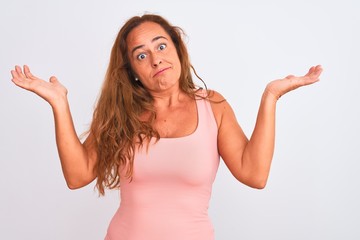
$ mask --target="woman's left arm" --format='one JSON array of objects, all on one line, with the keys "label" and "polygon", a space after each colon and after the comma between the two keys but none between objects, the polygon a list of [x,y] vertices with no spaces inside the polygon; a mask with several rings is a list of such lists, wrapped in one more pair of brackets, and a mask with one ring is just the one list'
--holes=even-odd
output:
[{"label": "woman's left arm", "polygon": [[279,79],[271,82],[267,85],[262,97],[254,130],[249,140],[248,140],[237,122],[235,115],[229,104],[226,102],[217,107],[216,113],[222,112],[219,125],[218,144],[220,154],[232,174],[240,181],[248,186],[261,189],[265,187],[267,181],[274,152],[275,134],[275,121],[276,103],[279,98],[288,92],[303,86],[312,84],[318,81],[322,70],[321,66],[319,65],[310,68],[307,74],[303,76],[296,76],[290,75],[283,79]]}]

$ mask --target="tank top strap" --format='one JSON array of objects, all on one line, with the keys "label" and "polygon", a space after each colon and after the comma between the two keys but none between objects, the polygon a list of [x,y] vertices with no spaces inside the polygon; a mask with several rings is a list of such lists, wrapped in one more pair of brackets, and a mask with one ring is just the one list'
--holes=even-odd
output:
[{"label": "tank top strap", "polygon": [[198,131],[207,134],[201,134],[199,135],[210,137],[209,134],[216,138],[217,134],[217,125],[211,105],[210,100],[206,99],[207,95],[206,89],[202,89],[197,92],[196,103],[197,103],[198,119]]}]

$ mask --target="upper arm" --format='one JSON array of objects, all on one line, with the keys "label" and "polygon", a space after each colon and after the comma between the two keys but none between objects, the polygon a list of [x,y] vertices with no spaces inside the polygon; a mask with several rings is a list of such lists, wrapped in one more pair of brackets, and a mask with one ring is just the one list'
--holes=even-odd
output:
[{"label": "upper arm", "polygon": [[237,120],[235,114],[233,110],[229,104],[220,93],[214,92],[210,98],[211,104],[218,127],[218,149],[221,157],[228,168],[234,177],[240,181],[244,183],[244,178],[242,170],[242,159],[245,148],[248,142],[248,140]]},{"label": "upper arm", "polygon": [[86,139],[83,144],[85,150],[87,154],[88,162],[88,170],[95,173],[96,171],[97,157],[97,153],[95,145],[95,141],[94,136],[90,133]]},{"label": "upper arm", "polygon": [[97,167],[97,154],[95,146],[94,136],[90,133],[82,144],[83,145],[83,149],[86,160],[86,164],[85,169],[79,178],[76,180],[68,183],[69,188],[73,189],[77,189],[85,186],[92,182],[97,176],[96,165]]}]

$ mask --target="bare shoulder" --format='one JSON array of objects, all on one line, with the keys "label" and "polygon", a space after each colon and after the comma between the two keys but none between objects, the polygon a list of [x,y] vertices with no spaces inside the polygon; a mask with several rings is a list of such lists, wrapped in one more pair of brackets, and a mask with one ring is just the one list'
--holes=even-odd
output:
[{"label": "bare shoulder", "polygon": [[229,113],[227,112],[232,112],[231,106],[229,104],[224,96],[218,92],[214,90],[208,90],[207,95],[208,100],[210,101],[213,112],[218,126],[219,127],[221,126],[222,120],[224,116],[225,115]]},{"label": "bare shoulder", "polygon": [[221,94],[218,92],[214,90],[207,90],[207,97],[211,102],[216,103],[220,103],[226,101],[225,97]]}]

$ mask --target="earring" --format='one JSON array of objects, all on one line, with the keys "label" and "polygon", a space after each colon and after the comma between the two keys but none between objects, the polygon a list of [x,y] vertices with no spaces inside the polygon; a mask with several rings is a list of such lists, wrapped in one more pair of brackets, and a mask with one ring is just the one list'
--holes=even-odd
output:
[{"label": "earring", "polygon": [[135,81],[139,81],[140,80],[136,77],[135,76]]}]

